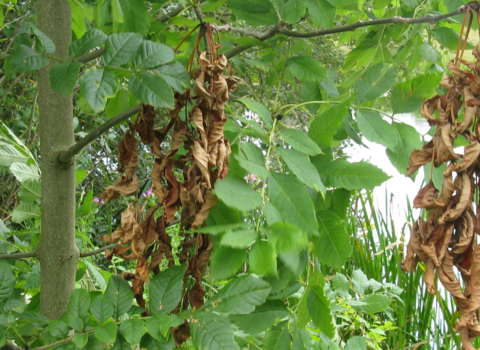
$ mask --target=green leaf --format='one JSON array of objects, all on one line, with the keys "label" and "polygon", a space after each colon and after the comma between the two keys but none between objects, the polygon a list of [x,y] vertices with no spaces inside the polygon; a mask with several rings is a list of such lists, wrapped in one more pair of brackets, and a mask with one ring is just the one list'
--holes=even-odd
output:
[{"label": "green leaf", "polygon": [[355,0],[328,0],[330,4],[331,4],[337,8],[343,9],[347,9],[354,10],[358,9],[358,6],[359,2]]},{"label": "green leaf", "polygon": [[29,220],[33,218],[38,217],[40,216],[39,211],[39,207],[35,203],[27,202],[21,202],[11,213],[12,217],[12,221],[16,223],[20,223],[26,220]]},{"label": "green leaf", "polygon": [[174,102],[173,93],[171,88],[165,79],[159,75],[141,71],[136,73],[130,78],[129,89],[133,96],[145,104],[150,104],[156,107],[162,107],[173,108]]},{"label": "green leaf", "polygon": [[40,56],[26,45],[20,44],[13,54],[11,62],[11,73],[21,73],[29,71],[37,70],[42,68],[48,64],[48,60],[46,57]]},{"label": "green leaf", "polygon": [[370,284],[368,278],[363,271],[357,269],[353,271],[352,275],[353,289],[360,295],[361,295],[365,294],[365,290],[369,288]]},{"label": "green leaf", "polygon": [[87,290],[83,289],[75,289],[71,294],[67,310],[67,314],[73,316],[82,317],[86,314],[90,307],[90,296]]},{"label": "green leaf", "polygon": [[226,0],[227,3],[232,12],[238,19],[245,20],[248,24],[255,25],[273,25],[278,22],[278,18],[276,14],[276,11],[272,5],[268,0]]},{"label": "green leaf", "polygon": [[129,101],[129,95],[128,91],[124,90],[118,90],[114,97],[108,100],[105,107],[105,114],[108,119],[110,119],[125,111],[130,108]]},{"label": "green leaf", "polygon": [[335,266],[335,267],[343,265],[351,254],[352,248],[349,235],[346,231],[341,219],[332,211],[328,210],[328,211],[317,212],[317,217],[319,225],[319,237],[313,237],[315,256],[323,263],[329,266]]},{"label": "green leaf", "polygon": [[264,105],[260,103],[247,98],[241,98],[236,101],[238,101],[242,103],[246,106],[248,110],[257,114],[262,120],[267,128],[272,128],[273,126],[272,116],[268,110]]},{"label": "green leaf", "polygon": [[264,350],[291,350],[291,340],[288,325],[288,321],[283,321],[272,328],[266,333],[265,337],[265,341]]},{"label": "green leaf", "polygon": [[70,315],[69,317],[68,315],[68,322],[69,326],[75,330],[80,332],[81,331],[84,329],[85,325],[82,318],[81,318],[77,316]]},{"label": "green leaf", "polygon": [[389,306],[392,300],[388,297],[383,295],[374,294],[370,294],[361,299],[356,303],[350,303],[353,309],[359,312],[363,312],[369,314],[373,314],[385,311]]},{"label": "green leaf", "polygon": [[309,235],[318,235],[318,225],[314,213],[314,206],[310,196],[305,187],[294,177],[287,175],[275,173],[269,180],[268,184],[269,190],[270,201],[282,216],[284,221],[294,225]]},{"label": "green leaf", "polygon": [[333,318],[331,314],[330,303],[329,299],[325,296],[323,288],[324,287],[318,286],[311,287],[311,288],[307,298],[307,307],[313,321],[318,328],[320,328],[320,331],[330,338],[333,338],[335,334],[335,327],[333,322]]},{"label": "green leaf", "polygon": [[87,174],[87,170],[76,170],[75,173],[75,186],[77,186],[86,178]]},{"label": "green leaf", "polygon": [[132,305],[132,301],[134,294],[128,282],[119,276],[111,276],[104,294],[105,297],[109,299],[114,307],[114,312],[113,317],[117,319],[124,315],[128,311]]},{"label": "green leaf", "polygon": [[308,310],[308,295],[310,292],[311,287],[306,287],[303,295],[297,310],[298,319],[299,327],[302,329],[310,322],[312,318],[309,313]]},{"label": "green leaf", "polygon": [[345,60],[343,70],[348,71],[355,65],[362,66],[368,62],[374,59],[375,55],[376,55],[376,51],[383,51],[381,50],[376,50],[379,44],[377,40],[371,39],[365,39],[357,46],[347,54]]},{"label": "green leaf", "polygon": [[172,61],[174,58],[174,52],[170,47],[160,43],[156,43],[148,40],[144,40],[140,45],[136,54],[133,60],[134,67],[141,69],[147,69],[156,67]]},{"label": "green leaf", "polygon": [[329,28],[333,28],[335,26],[334,22],[336,14],[336,8],[329,3],[328,1],[324,0],[308,0],[308,6],[311,17],[314,22],[319,25],[323,27]]},{"label": "green leaf", "polygon": [[391,99],[392,110],[395,114],[412,112],[420,109],[423,99],[435,95],[435,91],[442,77],[442,73],[438,73],[426,73],[406,82],[397,84],[392,90]]},{"label": "green leaf", "polygon": [[100,30],[96,29],[89,29],[80,39],[73,42],[72,43],[69,48],[69,54],[72,59],[83,56],[89,51],[95,48],[104,44],[108,36]]},{"label": "green leaf", "polygon": [[193,231],[200,233],[204,233],[213,235],[226,234],[235,231],[249,231],[255,228],[254,227],[254,226],[250,224],[246,223],[243,223],[239,222],[241,223],[226,224],[222,224],[213,226],[209,226],[200,228],[197,228]]},{"label": "green leaf", "polygon": [[263,202],[261,196],[246,183],[244,179],[233,177],[227,177],[220,181],[216,182],[214,191],[218,198],[224,202],[228,206],[244,211],[249,211],[262,206]]},{"label": "green leaf", "polygon": [[138,319],[127,319],[121,323],[119,329],[120,333],[131,345],[135,345],[139,343],[144,332],[143,321]]},{"label": "green leaf", "polygon": [[327,187],[344,188],[349,190],[372,189],[390,178],[390,177],[377,167],[364,161],[356,163],[351,163],[343,159],[338,159],[332,162],[324,163],[317,165],[317,169],[319,172],[323,182]]},{"label": "green leaf", "polygon": [[[430,30],[430,31],[435,39],[443,46],[450,50],[455,51],[457,50],[458,41],[460,36],[457,32],[450,28],[444,27],[438,27]],[[469,41],[467,41],[466,49],[471,49],[475,46]]]},{"label": "green leaf", "polygon": [[275,148],[276,152],[281,156],[290,169],[297,177],[301,181],[306,185],[319,191],[324,194],[326,193],[326,188],[322,182],[317,170],[306,155],[299,153],[293,149],[279,148]]},{"label": "green leaf", "polygon": [[300,130],[296,129],[287,129],[283,131],[278,131],[278,133],[288,145],[289,145],[295,150],[301,153],[312,156],[322,154],[322,152],[318,145],[313,141],[310,137]]},{"label": "green leaf", "polygon": [[228,247],[219,247],[214,250],[212,255],[210,269],[211,267],[211,275],[213,280],[217,281],[226,279],[232,276],[240,267],[246,259],[247,253],[245,249],[235,249]]},{"label": "green leaf", "polygon": [[151,22],[149,17],[148,10],[144,1],[140,0],[118,0],[123,16],[122,21],[115,25],[118,31],[127,32],[132,32],[139,33],[143,35],[146,35]]},{"label": "green leaf", "polygon": [[355,89],[357,93],[357,98],[359,102],[364,102],[373,100],[385,94],[393,85],[395,81],[396,71],[396,67],[381,63],[368,68],[362,76],[357,81],[355,85]]},{"label": "green leaf", "polygon": [[88,333],[84,333],[82,334],[76,334],[74,338],[74,342],[77,348],[81,348],[85,347],[88,341]]},{"label": "green leaf", "polygon": [[317,116],[313,121],[310,126],[308,134],[321,148],[325,148],[330,147],[333,137],[337,132],[341,125],[345,115],[349,112],[347,108],[344,104],[341,104],[330,108]]},{"label": "green leaf", "polygon": [[269,284],[259,278],[252,275],[246,275],[235,278],[226,285],[217,293],[211,298],[210,298],[206,307],[212,309],[217,312],[223,312],[231,314],[249,314],[256,308],[254,307],[264,303],[271,289]]},{"label": "green leaf", "polygon": [[51,320],[48,326],[48,330],[49,334],[56,338],[65,338],[68,334],[68,326],[64,321],[60,320]]},{"label": "green leaf", "polygon": [[181,63],[177,61],[173,61],[167,65],[159,66],[156,70],[160,72],[162,76],[169,85],[175,90],[181,93],[184,93],[186,88],[188,88],[191,86],[191,82],[189,73]]},{"label": "green leaf", "polygon": [[230,231],[223,235],[220,244],[223,246],[228,246],[234,248],[246,248],[252,244],[256,241],[258,235],[254,227],[246,228],[235,230]]},{"label": "green leaf", "polygon": [[118,77],[113,72],[103,69],[88,69],[83,75],[80,80],[80,88],[84,97],[93,110],[97,113],[103,110],[105,106],[107,97],[113,97],[117,91],[118,85]]},{"label": "green leaf", "polygon": [[345,275],[338,273],[336,273],[336,274],[332,280],[331,284],[336,293],[338,293],[342,298],[346,299],[350,298],[350,282]]},{"label": "green leaf", "polygon": [[257,240],[252,246],[249,255],[249,267],[250,271],[261,276],[276,275],[277,271],[277,266],[276,251],[275,247],[271,242],[262,240]]},{"label": "green leaf", "polygon": [[100,296],[93,300],[90,307],[92,313],[98,321],[102,324],[114,314],[114,308],[110,300],[104,296]]},{"label": "green leaf", "polygon": [[[422,43],[424,44],[421,44],[419,49],[422,56],[426,60],[434,63],[439,61],[441,57],[437,50],[428,44]],[[359,338],[362,339],[364,338]]]},{"label": "green leaf", "polygon": [[245,315],[235,315],[229,316],[229,321],[245,332],[253,335],[264,331],[280,320],[290,315],[289,311],[283,302],[279,300],[267,300],[264,304],[257,306],[252,313]]},{"label": "green leaf", "polygon": [[260,148],[258,148],[255,144],[251,143],[241,143],[239,146],[239,152],[234,156],[238,161],[239,165],[244,169],[250,173],[266,178],[270,176],[270,172],[266,169],[265,164],[265,159],[263,154]]},{"label": "green leaf", "polygon": [[0,143],[0,165],[10,166],[11,164],[16,163],[25,163],[28,161],[29,157],[23,153],[18,150],[13,145],[5,144]]},{"label": "green leaf", "polygon": [[10,167],[10,170],[19,181],[22,182],[28,180],[38,180],[40,179],[40,175],[39,175],[37,166],[30,164],[17,163],[13,163]]},{"label": "green leaf", "polygon": [[77,38],[81,38],[87,31],[86,25],[85,23],[85,19],[92,20],[93,18],[93,8],[88,4],[79,0],[68,0],[72,11],[72,30]]},{"label": "green leaf", "polygon": [[234,337],[233,330],[229,322],[224,317],[208,312],[198,312],[194,314],[195,321],[191,323],[191,333],[193,345],[197,349],[220,350],[238,350],[239,348],[238,344],[234,341]]},{"label": "green leaf", "polygon": [[[30,158],[30,163],[37,164],[35,158],[32,154],[27,146],[17,137],[13,131],[9,128],[0,120],[0,143],[5,142],[15,147],[18,151],[22,153],[26,156]],[[21,160],[22,164],[25,161]]]},{"label": "green leaf", "polygon": [[303,56],[299,56],[295,57],[291,57],[286,61],[286,65],[294,77],[301,81],[320,81],[327,76],[327,71],[320,62],[311,57]]},{"label": "green leaf", "polygon": [[114,343],[116,339],[117,330],[117,326],[115,322],[114,322],[110,320],[103,325],[95,330],[94,334],[95,336],[100,342],[110,344]]},{"label": "green leaf", "polygon": [[396,145],[394,149],[387,149],[386,153],[389,158],[391,162],[401,174],[406,174],[410,155],[413,150],[422,148],[422,144],[421,140],[420,135],[417,130],[413,127],[404,123],[399,123],[393,122],[392,125],[396,131]]},{"label": "green leaf", "polygon": [[387,147],[387,148],[394,149],[396,145],[396,135],[395,130],[393,126],[387,122],[383,120],[379,113],[372,111],[364,110],[356,110],[355,113],[359,129],[366,138],[370,141],[378,143]]},{"label": "green leaf", "polygon": [[278,222],[264,229],[264,232],[266,232],[270,241],[274,244],[278,252],[290,252],[292,251],[299,252],[305,248],[308,243],[307,238],[303,232],[293,225],[282,222]]},{"label": "green leaf", "polygon": [[295,24],[301,20],[305,13],[307,5],[307,0],[288,0],[283,6],[283,19],[285,23],[291,24]]},{"label": "green leaf", "polygon": [[59,94],[67,95],[71,95],[77,81],[79,77],[80,68],[83,64],[79,62],[68,62],[53,66],[50,70],[50,83],[53,89]]},{"label": "green leaf", "polygon": [[8,298],[13,292],[15,287],[16,279],[15,275],[13,274],[12,267],[8,264],[1,262],[0,263],[0,300]]},{"label": "green leaf", "polygon": [[30,25],[32,28],[35,35],[40,41],[42,44],[42,49],[43,49],[42,53],[52,53],[54,52],[56,48],[54,42],[46,35],[34,25],[31,22]]},{"label": "green leaf", "polygon": [[177,307],[182,297],[183,280],[185,272],[185,265],[179,266],[172,266],[161,272],[151,280],[149,288],[150,296],[150,300],[149,309],[151,313],[155,315],[159,313],[169,313]]},{"label": "green leaf", "polygon": [[138,48],[142,41],[142,36],[137,33],[121,33],[117,34],[113,34],[108,37],[105,42],[105,50],[102,55],[102,61],[104,65],[120,66],[127,63],[131,61],[137,52]]},{"label": "green leaf", "polygon": [[348,340],[345,346],[345,350],[367,350],[365,338],[358,336],[354,336]]}]

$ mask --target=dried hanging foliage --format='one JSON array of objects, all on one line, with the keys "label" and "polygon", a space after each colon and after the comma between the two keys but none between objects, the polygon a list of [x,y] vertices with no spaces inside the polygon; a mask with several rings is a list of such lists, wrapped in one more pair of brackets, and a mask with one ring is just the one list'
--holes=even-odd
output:
[{"label": "dried hanging foliage", "polygon": [[[198,62],[200,66],[192,73],[195,80],[194,96],[188,89],[184,94],[175,93],[175,108],[169,111],[169,124],[162,128],[154,129],[155,111],[152,106],[143,105],[119,146],[119,173],[125,173],[115,185],[106,188],[102,198],[106,200],[117,199],[121,194],[130,195],[138,192],[138,182],[135,168],[138,162],[136,131],[144,145],[150,145],[151,152],[155,157],[151,172],[152,188],[158,203],[144,215],[145,207],[141,208],[137,200],[131,202],[121,216],[121,225],[112,234],[100,237],[107,243],[119,243],[118,247],[106,252],[106,258],[111,260],[114,254],[126,260],[137,260],[136,272],[122,275],[126,279],[133,281],[133,288],[139,305],[146,307],[143,297],[144,283],[148,283],[151,272],[155,275],[162,273],[159,268],[161,262],[166,259],[168,266],[176,265],[170,237],[165,230],[181,211],[180,234],[182,239],[177,256],[181,264],[186,264],[182,300],[175,313],[190,307],[197,308],[203,306],[205,293],[201,280],[207,269],[213,245],[209,235],[197,233],[189,234],[192,230],[203,225],[217,199],[211,190],[216,180],[227,176],[231,149],[228,140],[224,138],[225,104],[229,97],[228,92],[233,89],[236,82],[234,78],[223,74],[228,65],[226,57],[216,53],[219,44],[215,42],[211,27],[206,24],[201,27],[197,47],[201,37],[206,39],[208,52],[199,52]],[[171,330],[178,347],[190,336],[188,323]],[[165,139],[170,132],[171,141],[169,149],[165,149]],[[195,282],[192,288],[188,288],[187,280],[191,276]],[[193,105],[187,117],[183,112],[188,104]],[[182,147],[187,153],[178,157],[174,157]],[[161,210],[161,215],[154,215]]]},{"label": "dried hanging foliage", "polygon": [[[463,26],[457,57],[448,64],[448,69],[452,74],[443,78],[440,84],[447,92],[424,101],[420,112],[436,130],[432,140],[421,149],[411,152],[408,170],[408,175],[412,174],[423,165],[430,163],[437,167],[442,164],[447,164],[441,189],[437,189],[431,181],[420,191],[414,200],[414,208],[421,208],[427,212],[414,223],[402,268],[408,272],[414,270],[420,260],[427,266],[424,278],[429,294],[435,294],[435,271],[444,287],[451,293],[460,311],[460,316],[455,329],[459,333],[464,350],[473,350],[472,340],[480,334],[480,325],[478,319],[478,310],[480,306],[480,244],[476,243],[475,234],[479,234],[480,204],[473,199],[478,198],[480,169],[480,126],[479,122],[480,88],[480,43],[472,50],[477,62],[463,60],[464,42],[462,50]],[[464,154],[455,154],[454,149],[454,142],[460,134],[470,143],[465,148]],[[473,16],[471,10],[478,11],[478,6],[471,3],[465,16],[464,27],[469,13],[470,20],[465,38],[466,43]],[[454,271],[454,265],[460,274],[463,281],[456,278]],[[462,63],[467,69],[460,68]],[[463,118],[459,118],[463,109]]]}]

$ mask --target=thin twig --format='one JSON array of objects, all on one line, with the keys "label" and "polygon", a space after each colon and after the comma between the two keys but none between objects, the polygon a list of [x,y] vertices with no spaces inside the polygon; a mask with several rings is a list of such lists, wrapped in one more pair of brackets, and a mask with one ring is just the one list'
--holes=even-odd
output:
[{"label": "thin twig", "polygon": [[5,254],[0,254],[0,259],[20,259],[25,258],[36,257],[37,256],[36,252],[25,252],[21,253],[17,253]]}]

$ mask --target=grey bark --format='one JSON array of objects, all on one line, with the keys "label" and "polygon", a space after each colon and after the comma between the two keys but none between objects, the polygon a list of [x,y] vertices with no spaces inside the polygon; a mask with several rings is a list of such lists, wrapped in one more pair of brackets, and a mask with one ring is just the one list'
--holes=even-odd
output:
[{"label": "grey bark", "polygon": [[[59,319],[66,310],[71,293],[75,286],[75,275],[79,252],[75,243],[75,166],[74,159],[66,164],[59,164],[58,159],[59,154],[65,151],[74,143],[73,123],[73,107],[72,96],[59,95],[50,88],[49,71],[52,66],[58,62],[51,60],[48,66],[40,70],[38,74],[38,84],[39,94],[38,98],[40,123],[39,128],[40,136],[42,197],[41,234],[40,242],[37,248],[37,256],[41,265],[41,284],[40,313],[51,319]],[[72,31],[71,10],[67,0],[40,0],[38,7],[38,28],[54,41],[57,50],[52,55],[64,59],[68,59],[68,48],[71,42]]]}]

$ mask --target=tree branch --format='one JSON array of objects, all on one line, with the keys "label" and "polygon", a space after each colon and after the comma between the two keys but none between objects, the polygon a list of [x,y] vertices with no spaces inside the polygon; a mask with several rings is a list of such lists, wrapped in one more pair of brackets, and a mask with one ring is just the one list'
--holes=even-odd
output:
[{"label": "tree branch", "polygon": [[24,252],[22,253],[18,253],[4,254],[0,254],[0,259],[20,259],[25,258],[36,257],[36,252]]},{"label": "tree branch", "polygon": [[105,250],[112,249],[119,246],[121,244],[117,242],[98,249],[92,250],[93,251],[81,252],[80,254],[80,258],[91,256],[104,252]]},{"label": "tree branch", "polygon": [[73,157],[81,152],[81,150],[95,139],[100,136],[107,131],[112,127],[137,113],[140,109],[141,104],[137,104],[137,105],[123,112],[102,124],[96,129],[91,132],[82,139],[76,143],[63,153],[59,155],[58,160],[61,163],[65,164],[69,162]]}]

